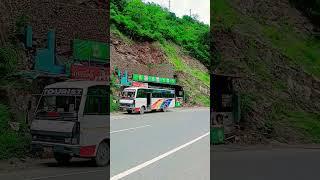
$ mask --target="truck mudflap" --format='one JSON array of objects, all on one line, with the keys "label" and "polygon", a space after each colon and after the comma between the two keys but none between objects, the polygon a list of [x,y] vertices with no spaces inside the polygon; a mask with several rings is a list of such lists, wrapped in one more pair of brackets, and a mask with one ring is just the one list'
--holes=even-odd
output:
[{"label": "truck mudflap", "polygon": [[80,157],[84,157],[86,158],[95,157],[96,153],[96,149],[97,147],[96,145],[92,145],[90,146],[84,146],[80,147],[80,151],[79,153]]}]

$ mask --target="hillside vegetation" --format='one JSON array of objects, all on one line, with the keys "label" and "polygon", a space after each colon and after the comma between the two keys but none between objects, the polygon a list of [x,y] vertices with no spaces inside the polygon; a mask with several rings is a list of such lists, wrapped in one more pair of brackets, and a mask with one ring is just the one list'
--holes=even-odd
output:
[{"label": "hillside vegetation", "polygon": [[[319,142],[320,122],[319,116],[320,108],[320,40],[313,36],[314,25],[305,17],[287,0],[274,1],[264,0],[254,3],[243,0],[234,1],[228,0],[213,0],[211,4],[213,14],[211,21],[214,40],[214,45],[216,49],[214,63],[216,71],[240,74],[244,77],[238,82],[242,100],[242,124],[245,130],[241,133],[245,134],[244,142],[261,142],[273,140],[284,142]],[[316,11],[312,11],[312,17],[316,17]],[[309,11],[316,6],[310,8],[302,8]]]},{"label": "hillside vegetation", "polygon": [[140,41],[171,41],[186,49],[190,55],[194,57],[204,64],[208,66],[209,64],[209,26],[200,22],[197,20],[188,16],[179,17],[158,5],[151,3],[146,4],[139,0],[132,0],[128,1],[124,0],[111,0],[111,21],[116,25],[119,30],[130,38]]},{"label": "hillside vegetation", "polygon": [[[117,40],[125,42],[128,46],[133,48],[139,46],[138,43],[150,42],[152,49],[155,49],[164,53],[168,62],[172,64],[175,74],[178,74],[178,83],[183,86],[186,92],[189,104],[193,104],[209,106],[209,98],[208,94],[202,90],[206,88],[209,93],[210,82],[208,68],[210,63],[209,46],[210,48],[209,26],[192,17],[186,16],[180,18],[166,9],[154,3],[144,3],[140,0],[132,0],[128,1],[124,0],[111,0],[111,19],[112,21],[111,36],[116,36]],[[193,64],[200,64],[205,67],[200,69],[198,68],[200,67]]]},{"label": "hillside vegetation", "polygon": [[[10,108],[9,104],[9,98],[4,96],[2,93],[6,92],[9,88],[13,93],[17,93],[14,91],[31,85],[24,82],[19,82],[17,79],[9,78],[12,73],[14,73],[17,68],[18,64],[18,55],[19,49],[13,45],[11,45],[7,47],[0,47],[0,98],[0,160],[5,159],[16,157],[24,157],[25,153],[29,151],[29,145],[31,140],[27,132],[27,126],[24,121],[25,115],[24,113],[17,114],[18,110],[14,108]],[[19,131],[14,131],[10,126],[10,122],[13,121],[20,124]]]}]

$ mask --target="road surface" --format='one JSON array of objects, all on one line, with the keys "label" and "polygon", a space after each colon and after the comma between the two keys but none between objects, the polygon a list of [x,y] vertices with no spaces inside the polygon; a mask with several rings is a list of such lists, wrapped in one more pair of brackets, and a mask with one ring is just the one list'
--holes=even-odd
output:
[{"label": "road surface", "polygon": [[71,165],[59,168],[53,159],[47,160],[31,160],[16,167],[9,165],[10,167],[0,163],[0,180],[89,180],[106,180],[108,176],[113,180],[119,179],[128,180],[151,180],[155,179],[164,180],[170,179],[179,180],[209,180],[210,163],[209,154],[210,156],[209,138],[208,134],[209,130],[209,109],[183,109],[173,110],[163,113],[147,113],[143,115],[131,115],[123,113],[112,115],[111,122],[111,161],[110,172],[105,168],[98,168],[93,166],[91,162],[84,160],[74,160]]},{"label": "road surface", "polygon": [[320,179],[319,171],[320,153],[320,149],[318,148],[313,149],[299,148],[269,148],[265,147],[244,149],[241,148],[237,149],[227,149],[229,148],[220,149],[216,146],[216,150],[211,150],[211,178],[215,180],[288,180],[300,180],[304,179],[309,180],[316,180]]},{"label": "road surface", "polygon": [[142,115],[126,115],[114,116],[111,120],[111,169],[110,167],[111,180],[115,180],[119,178],[126,180],[154,180],[152,179],[167,180],[171,179],[178,180],[210,180],[210,162],[209,130],[209,109],[186,109],[184,110],[173,110],[165,113],[161,112],[155,113],[149,113]]},{"label": "road surface", "polygon": [[5,165],[1,163],[0,174],[0,179],[3,180],[87,180],[89,179],[106,180],[109,175],[109,171],[106,167],[100,168],[94,167],[94,165],[91,161],[79,159],[73,160],[71,164],[67,166],[61,167],[57,166],[55,160],[52,159],[48,160],[32,160],[32,162],[28,162],[17,167],[15,167],[12,165],[7,165],[11,167],[4,167]]}]

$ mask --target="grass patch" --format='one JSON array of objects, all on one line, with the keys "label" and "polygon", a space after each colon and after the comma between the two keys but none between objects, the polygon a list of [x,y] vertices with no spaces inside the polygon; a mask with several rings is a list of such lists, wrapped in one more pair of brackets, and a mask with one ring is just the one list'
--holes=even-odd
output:
[{"label": "grass patch", "polygon": [[286,27],[282,27],[278,28],[273,26],[265,26],[263,32],[267,38],[271,41],[272,45],[281,51],[281,52],[292,60],[294,64],[302,65],[305,71],[320,78],[320,41],[309,37],[305,38],[300,35],[296,33],[291,29]]},{"label": "grass patch", "polygon": [[1,77],[7,76],[15,72],[17,67],[18,61],[18,52],[16,48],[12,45],[8,45],[4,47],[1,47],[0,50],[0,76],[3,76]]},{"label": "grass patch", "polygon": [[110,112],[114,112],[119,111],[119,102],[117,98],[115,96],[111,95],[110,96]]},{"label": "grass patch", "polygon": [[211,19],[211,26],[216,28],[231,29],[235,24],[239,22],[239,17],[235,11],[235,10],[231,8],[229,4],[224,0],[212,0],[211,7],[211,11],[213,12],[213,16]]},{"label": "grass patch", "polygon": [[31,137],[26,136],[23,131],[24,127],[20,127],[23,129],[22,130],[18,132],[11,130],[9,126],[10,114],[8,109],[5,105],[1,104],[0,105],[0,133],[1,131],[0,138],[0,159],[8,159],[14,157],[23,157],[28,152],[31,139],[29,138]]},{"label": "grass patch", "polygon": [[201,81],[202,83],[208,87],[210,87],[210,77],[208,72],[203,72],[197,69],[190,67],[184,63],[180,56],[179,56],[177,52],[178,50],[171,44],[166,42],[161,45],[161,46],[164,51],[169,59],[170,63],[174,65],[175,71],[181,71],[187,73]]},{"label": "grass patch", "polygon": [[316,143],[320,143],[320,114],[316,114],[304,112],[289,112],[291,113],[287,113],[287,117],[288,121],[292,127],[301,131],[306,137],[311,139],[312,141]]},{"label": "grass patch", "polygon": [[320,40],[312,37],[308,37],[302,34],[297,33],[293,28],[294,25],[288,24],[287,21],[279,20],[280,26],[271,25],[267,25],[262,22],[258,22],[258,21],[251,17],[245,16],[239,13],[234,9],[231,6],[227,0],[213,0],[212,7],[213,14],[212,21],[212,27],[220,29],[233,29],[236,25],[238,30],[242,33],[254,38],[263,39],[270,43],[270,45],[279,50],[284,55],[288,57],[291,61],[292,65],[300,65],[308,73],[317,77],[320,77]]},{"label": "grass patch", "polygon": [[201,102],[199,103],[206,107],[210,107],[210,98],[207,96],[203,95],[199,95],[195,97],[195,101],[197,102]]},{"label": "grass patch", "polygon": [[113,24],[112,23],[110,30],[110,32],[122,40],[127,44],[129,45],[133,45],[134,43],[134,41],[133,40],[129,38],[121,32],[119,31],[117,27]]}]

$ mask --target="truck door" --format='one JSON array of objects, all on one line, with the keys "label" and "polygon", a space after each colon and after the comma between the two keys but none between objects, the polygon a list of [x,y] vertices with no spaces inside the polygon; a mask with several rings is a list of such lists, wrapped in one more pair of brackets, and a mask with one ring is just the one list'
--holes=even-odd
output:
[{"label": "truck door", "polygon": [[[82,130],[81,131],[81,145],[85,147],[93,147],[97,149],[100,142],[104,139],[108,138],[110,129],[109,124],[110,123],[109,118],[110,114],[109,105],[109,97],[107,93],[107,86],[97,85],[99,86],[93,86],[88,88],[88,91],[86,95],[85,105],[81,122],[80,126]],[[90,152],[90,154],[80,154],[81,156],[85,157],[90,157],[94,156],[93,151],[83,151],[86,152]]]}]

